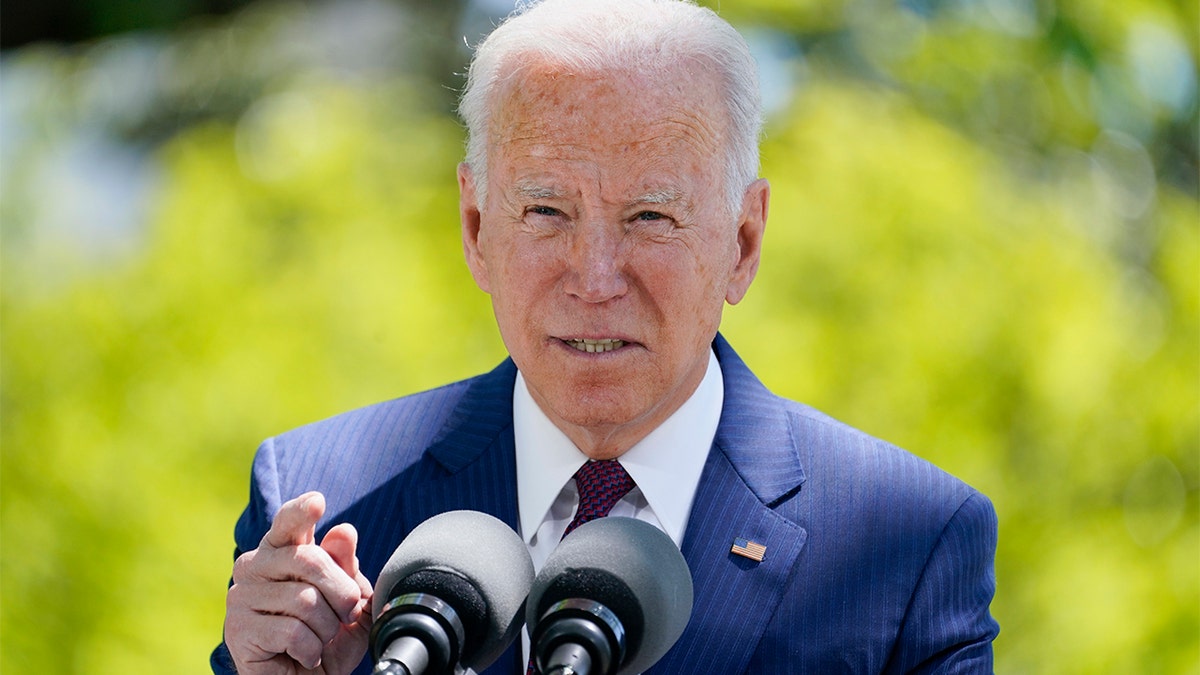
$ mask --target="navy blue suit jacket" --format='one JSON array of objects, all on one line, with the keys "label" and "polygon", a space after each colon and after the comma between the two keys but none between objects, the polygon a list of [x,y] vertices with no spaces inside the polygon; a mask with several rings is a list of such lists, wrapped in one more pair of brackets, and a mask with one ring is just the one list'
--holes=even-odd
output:
[{"label": "navy blue suit jacket", "polygon": [[[649,674],[990,673],[997,625],[988,612],[994,589],[995,513],[985,496],[927,462],[804,406],[770,394],[720,335],[714,344],[725,382],[725,403],[716,435],[703,471],[682,546],[694,580],[695,602],[690,623],[678,642]],[[311,489],[325,493],[328,507],[319,530],[350,521],[360,532],[359,554],[362,571],[372,582],[405,534],[422,521],[448,509],[473,509],[491,514],[518,528],[512,406],[515,367],[510,359],[486,375],[348,413],[271,438],[260,447],[254,462],[250,503],[234,529],[238,552],[256,548],[281,503]],[[729,552],[738,537],[766,545],[765,559],[759,564]],[[515,675],[525,670],[515,647],[484,673]],[[223,644],[212,658],[215,672],[231,672]],[[355,673],[369,673],[369,656]]]}]

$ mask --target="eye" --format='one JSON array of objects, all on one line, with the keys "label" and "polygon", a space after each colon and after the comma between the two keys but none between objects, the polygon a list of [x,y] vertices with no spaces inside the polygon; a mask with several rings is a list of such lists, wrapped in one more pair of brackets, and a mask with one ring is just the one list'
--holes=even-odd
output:
[{"label": "eye", "polygon": [[538,205],[537,205],[526,208],[526,213],[535,215],[552,217],[561,215],[561,211],[552,207]]},{"label": "eye", "polygon": [[642,211],[635,216],[635,220],[642,221],[655,221],[668,219],[668,217],[658,212],[650,211]]}]

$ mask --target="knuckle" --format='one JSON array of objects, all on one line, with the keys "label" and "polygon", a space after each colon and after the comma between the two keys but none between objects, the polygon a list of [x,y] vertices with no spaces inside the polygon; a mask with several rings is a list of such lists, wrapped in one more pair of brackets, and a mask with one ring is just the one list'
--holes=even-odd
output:
[{"label": "knuckle", "polygon": [[244,581],[246,577],[250,574],[257,556],[257,549],[242,554],[238,556],[234,563],[232,575],[234,582]]},{"label": "knuckle", "polygon": [[322,654],[324,643],[303,621],[289,617],[284,634],[284,640],[287,645],[286,652],[296,660],[302,663],[315,663]]},{"label": "knuckle", "polygon": [[299,592],[296,597],[297,606],[300,612],[309,613],[316,612],[326,603],[320,591],[316,588],[310,585],[305,585]]},{"label": "knuckle", "polygon": [[287,617],[285,624],[284,635],[286,643],[290,645],[297,646],[307,642],[307,638],[311,635],[311,631],[303,621],[293,617]]},{"label": "knuckle", "polygon": [[227,592],[226,599],[226,610],[228,615],[235,615],[245,605],[244,598],[244,587],[235,583]]},{"label": "knuckle", "polygon": [[303,545],[296,548],[291,558],[294,573],[301,578],[314,581],[322,580],[328,576],[328,557],[323,550],[314,545]]}]

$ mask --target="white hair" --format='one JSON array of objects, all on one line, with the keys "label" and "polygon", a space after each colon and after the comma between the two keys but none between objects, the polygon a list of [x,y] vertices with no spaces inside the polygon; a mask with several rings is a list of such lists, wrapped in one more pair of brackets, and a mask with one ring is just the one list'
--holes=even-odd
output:
[{"label": "white hair", "polygon": [[467,128],[466,161],[473,175],[480,208],[486,201],[488,131],[498,86],[521,65],[536,59],[587,74],[607,70],[660,70],[690,61],[712,69],[722,80],[730,133],[725,144],[725,189],[732,214],[740,211],[744,190],[757,178],[759,167],[758,141],[763,124],[756,66],[746,41],[733,27],[710,10],[686,0],[537,0],[518,4],[517,10],[476,47],[458,111]]}]

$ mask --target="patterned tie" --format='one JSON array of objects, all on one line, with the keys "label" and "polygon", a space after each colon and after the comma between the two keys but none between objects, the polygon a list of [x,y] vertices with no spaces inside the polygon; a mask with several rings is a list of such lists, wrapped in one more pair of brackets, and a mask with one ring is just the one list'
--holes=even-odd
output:
[{"label": "patterned tie", "polygon": [[589,460],[574,475],[579,494],[579,504],[574,518],[568,525],[563,535],[564,538],[581,525],[597,518],[606,516],[611,510],[636,484],[619,462],[615,460]]},{"label": "patterned tie", "polygon": [[[617,460],[589,460],[574,475],[579,494],[579,504],[575,515],[563,534],[563,539],[580,526],[597,518],[606,516],[611,510],[636,484]],[[532,653],[525,674],[535,675],[534,659]]]}]

